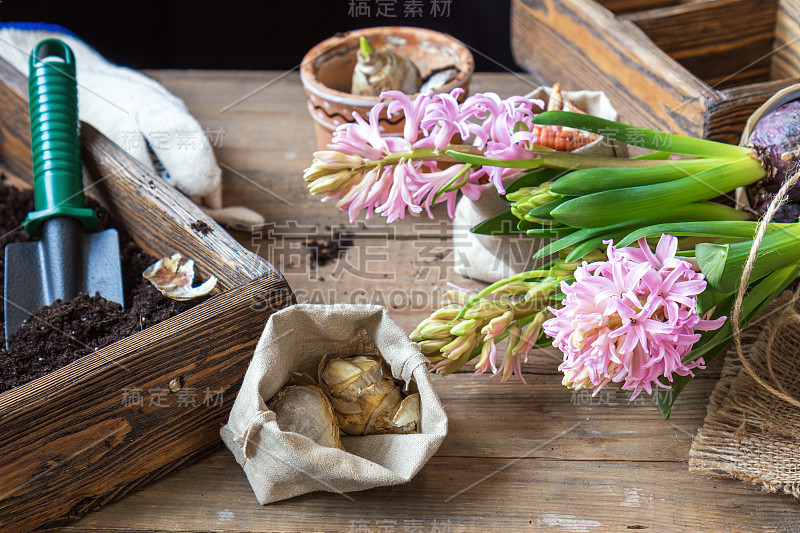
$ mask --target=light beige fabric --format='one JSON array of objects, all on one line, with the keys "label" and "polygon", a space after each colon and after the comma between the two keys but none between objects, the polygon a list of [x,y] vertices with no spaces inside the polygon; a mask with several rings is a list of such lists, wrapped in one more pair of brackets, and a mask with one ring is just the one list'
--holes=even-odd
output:
[{"label": "light beige fabric", "polygon": [[[227,423],[221,430],[223,440],[244,470],[259,502],[265,504],[320,490],[341,493],[404,483],[410,480],[436,451],[447,433],[447,417],[430,381],[426,359],[383,307],[371,305],[322,305],[298,304],[277,312],[271,316],[260,339]],[[318,363],[325,355],[382,355],[391,367],[393,376],[420,393],[422,409],[421,430],[418,434],[394,435],[344,436],[342,441],[346,451],[320,446],[302,435],[280,431],[273,413],[265,405],[288,381],[292,372],[305,372],[316,377]]]},{"label": "light beige fabric", "polygon": [[[520,237],[496,237],[471,233],[469,229],[486,219],[508,209],[510,204],[503,199],[492,189],[484,192],[478,201],[474,202],[463,196],[456,206],[452,240],[454,249],[454,270],[456,274],[477,280],[492,283],[532,268],[534,264],[531,258],[534,252],[544,245],[542,241],[524,236]],[[579,109],[596,116],[610,120],[618,121],[618,114],[605,94],[599,91],[562,91],[563,98],[573,101]],[[601,138],[576,150],[575,153],[581,153],[613,157],[627,157],[626,146],[605,138]],[[548,101],[551,87],[540,87],[525,96],[532,98],[539,98]],[[515,178],[510,178],[504,185],[509,185]]]}]

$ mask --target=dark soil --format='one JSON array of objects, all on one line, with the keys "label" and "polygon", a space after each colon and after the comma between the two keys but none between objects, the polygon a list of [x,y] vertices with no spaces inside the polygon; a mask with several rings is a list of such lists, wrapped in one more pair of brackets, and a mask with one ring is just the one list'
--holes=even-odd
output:
[{"label": "dark soil", "polygon": [[[761,218],[767,209],[779,187],[769,186],[759,182],[746,189],[751,208],[757,218]],[[800,221],[800,202],[790,199],[779,206],[772,219],[773,222],[786,223],[792,223]]]},{"label": "dark soil", "polygon": [[200,220],[191,223],[190,226],[191,229],[201,234],[202,235],[206,235],[212,232],[213,228],[206,223],[207,222]]},{"label": "dark soil", "polygon": [[312,267],[324,266],[338,259],[346,254],[348,248],[353,246],[352,235],[347,233],[341,232],[336,229],[331,229],[331,238],[323,238],[308,240],[305,244],[310,253]]},{"label": "dark soil", "polygon": [[[54,304],[41,308],[10,337],[10,350],[5,350],[4,328],[0,327],[0,393],[62,367],[83,356],[192,307],[200,301],[178,302],[164,297],[140,275],[154,260],[135,244],[129,235],[118,227],[126,305],[125,309],[96,295],[81,294],[77,298],[64,302],[57,300]],[[0,181],[0,281],[4,282],[4,248],[8,243],[32,240],[21,227],[27,213],[33,209],[33,194],[31,190],[19,190]],[[97,212],[101,230],[115,225],[108,211],[88,198],[86,204]],[[0,319],[4,315],[0,305]]]}]

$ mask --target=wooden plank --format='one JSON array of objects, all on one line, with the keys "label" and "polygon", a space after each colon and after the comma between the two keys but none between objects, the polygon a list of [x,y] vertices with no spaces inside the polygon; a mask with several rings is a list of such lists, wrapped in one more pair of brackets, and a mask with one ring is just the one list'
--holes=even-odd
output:
[{"label": "wooden plank", "polygon": [[[205,453],[219,444],[217,427],[227,416],[268,311],[253,309],[253,298],[273,294],[265,303],[286,306],[291,300],[290,293],[276,294],[276,278],[265,277],[245,286],[228,291],[216,298],[18,388],[0,394],[0,516],[2,531],[27,531],[37,525],[69,521]],[[226,400],[218,404],[205,403],[207,393]]]},{"label": "wooden plank", "polygon": [[680,4],[682,0],[598,0],[598,3],[602,5],[607,9],[611,11],[616,15],[620,15],[657,9]]},{"label": "wooden plank", "polygon": [[800,77],[784,79],[732,88],[722,91],[709,100],[708,119],[708,137],[723,142],[734,144],[739,144],[745,122],[754,111],[777,91],[795,83],[800,83]]},{"label": "wooden plank", "polygon": [[770,78],[776,80],[787,78],[795,78],[800,76],[800,43],[797,38],[800,34],[800,0],[778,0],[775,32],[774,53],[771,58]]},{"label": "wooden plank", "polygon": [[[528,384],[513,382],[502,384],[488,376],[474,377],[467,374],[457,374],[449,376],[437,376],[434,383],[449,416],[449,435],[438,452],[437,456],[486,458],[499,457],[514,459],[530,449],[531,439],[545,430],[555,433],[569,431],[571,437],[538,452],[537,457],[570,461],[664,461],[685,462],[694,432],[701,426],[706,410],[706,402],[717,379],[699,379],[677,399],[673,417],[667,422],[661,417],[655,397],[646,395],[629,402],[629,394],[614,385],[592,397],[590,391],[572,391],[561,385],[561,375],[527,375]],[[572,430],[571,426],[581,421],[591,421]]]},{"label": "wooden plank", "polygon": [[0,119],[0,133],[0,165],[5,173],[18,180],[31,182],[32,178],[29,113],[25,111],[27,107],[26,86],[25,78],[5,61],[0,61]]},{"label": "wooden plank", "polygon": [[[603,2],[619,13],[630,13],[618,18],[594,0],[512,0],[512,49],[518,62],[527,69],[570,85],[603,89],[618,109],[624,122],[727,142],[736,143],[748,114],[777,88],[782,88],[800,76],[800,66],[797,62],[800,4],[797,0],[701,0],[689,2],[667,2],[653,10],[642,10],[634,7],[654,7],[648,2]],[[723,91],[713,88],[666,54],[667,51],[696,73],[702,73],[709,82],[731,87]],[[770,21],[775,21],[774,43],[770,43]]]},{"label": "wooden plank", "polygon": [[774,42],[776,8],[777,0],[701,0],[695,2],[627,15],[620,18],[632,22],[642,29],[655,44],[695,75],[716,89],[720,89],[765,81],[769,78],[770,62],[769,53]]},{"label": "wooden plank", "polygon": [[[193,465],[98,513],[91,514],[78,523],[57,532],[126,531],[353,531],[372,532],[399,531],[535,531],[596,532],[637,530],[683,532],[791,531],[800,521],[795,500],[768,494],[734,481],[708,479],[687,473],[686,464],[670,462],[621,462],[565,461],[543,458],[544,450],[556,448],[571,438],[571,433],[562,434],[543,428],[529,437],[525,454],[512,458],[434,457],[409,484],[348,494],[349,499],[337,494],[315,493],[263,507],[257,504],[244,475],[226,449],[215,453],[202,463]],[[590,431],[592,421],[585,422]]]},{"label": "wooden plank", "polygon": [[[143,249],[156,257],[164,257],[181,250],[196,263],[196,271],[205,277],[214,275],[219,279],[218,288],[223,291],[235,287],[267,273],[279,280],[280,275],[269,263],[241,248],[237,241],[183,195],[148,171],[91,126],[83,124],[81,131],[84,164],[90,175],[95,177],[88,186],[96,188],[105,199],[110,211],[120,220],[122,225]],[[213,231],[205,235],[190,228],[191,224],[198,221],[206,223]],[[119,179],[105,179],[112,175]]]},{"label": "wooden plank", "polygon": [[703,114],[705,101],[699,97],[709,91],[708,85],[697,79],[684,68],[653,44],[643,31],[630,22],[617,20],[610,12],[591,0],[512,0],[512,49],[516,61],[525,68],[540,73],[549,80],[561,82],[567,89],[593,89],[605,91],[624,121],[642,126],[699,136],[704,134]]}]

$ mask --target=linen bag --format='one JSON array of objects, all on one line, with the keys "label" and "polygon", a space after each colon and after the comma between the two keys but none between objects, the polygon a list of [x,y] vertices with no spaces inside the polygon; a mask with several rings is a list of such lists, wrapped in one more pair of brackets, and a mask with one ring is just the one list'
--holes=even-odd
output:
[{"label": "linen bag", "polygon": [[[227,423],[221,430],[222,439],[243,468],[259,502],[265,504],[320,490],[341,493],[404,483],[410,480],[436,451],[447,433],[447,418],[439,399],[432,387],[425,357],[382,306],[341,304],[329,305],[298,304],[272,314],[260,339]],[[419,391],[421,402],[421,426],[416,434],[388,435],[342,436],[342,444],[347,451],[321,446],[301,434],[280,431],[273,412],[265,405],[289,380],[292,372],[303,372],[316,377],[319,360],[326,356],[381,355],[390,366],[393,376]]]},{"label": "linen bag", "polygon": [[[456,274],[480,281],[492,283],[513,275],[533,268],[532,254],[543,245],[542,240],[523,236],[490,236],[471,233],[470,228],[492,216],[509,209],[509,204],[492,188],[483,193],[476,202],[463,196],[457,203],[453,225],[452,239],[454,252],[454,270]],[[562,98],[572,100],[578,108],[589,114],[610,120],[618,121],[618,114],[606,95],[600,91],[562,91]],[[627,157],[626,146],[605,138],[601,138],[573,151],[579,153],[613,157]],[[548,87],[539,87],[525,97],[542,99],[547,102],[552,89]],[[507,180],[504,185],[513,183],[514,177]]]}]

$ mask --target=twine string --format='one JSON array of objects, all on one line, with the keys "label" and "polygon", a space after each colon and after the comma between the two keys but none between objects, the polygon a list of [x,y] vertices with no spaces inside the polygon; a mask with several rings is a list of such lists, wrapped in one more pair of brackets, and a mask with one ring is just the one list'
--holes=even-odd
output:
[{"label": "twine string", "polygon": [[[787,393],[773,372],[771,362],[773,345],[778,332],[783,328],[779,327],[788,321],[785,312],[777,327],[773,328],[767,343],[768,349],[766,355],[768,371],[773,382],[777,384],[783,390],[779,390],[762,378],[743,352],[741,341],[740,318],[742,304],[757,255],[758,250],[766,233],[767,228],[777,210],[787,199],[789,189],[800,180],[800,169],[795,168],[790,178],[785,181],[770,203],[768,209],[757,225],[753,243],[743,269],[742,275],[732,310],[731,322],[734,344],[738,357],[750,377],[775,396],[800,409],[800,401]],[[794,314],[795,305],[800,294],[799,288],[787,306]],[[788,322],[794,321],[790,316]]]}]

